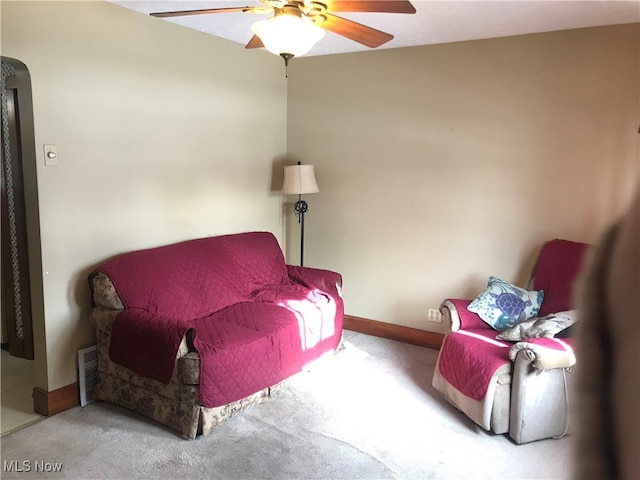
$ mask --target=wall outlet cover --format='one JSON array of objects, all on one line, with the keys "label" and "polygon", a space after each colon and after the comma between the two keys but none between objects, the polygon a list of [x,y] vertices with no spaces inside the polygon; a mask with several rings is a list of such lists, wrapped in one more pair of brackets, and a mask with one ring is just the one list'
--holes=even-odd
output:
[{"label": "wall outlet cover", "polygon": [[441,323],[442,319],[442,315],[441,313],[438,309],[430,308],[429,307],[427,314],[427,319],[432,322]]}]

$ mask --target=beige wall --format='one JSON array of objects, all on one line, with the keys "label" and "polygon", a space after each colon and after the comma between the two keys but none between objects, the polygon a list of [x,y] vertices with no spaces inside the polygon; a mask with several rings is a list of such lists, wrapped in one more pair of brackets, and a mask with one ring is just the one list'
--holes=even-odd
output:
[{"label": "beige wall", "polygon": [[[289,68],[288,109],[288,154],[315,166],[321,193],[309,196],[310,211],[306,219],[305,264],[338,270],[344,277],[347,314],[438,332],[441,326],[425,321],[428,307],[437,308],[443,297],[474,297],[484,286],[489,274],[524,285],[542,241],[557,237],[592,243],[604,226],[622,212],[639,177],[639,25],[628,25],[413,48],[295,59]],[[288,258],[297,259],[297,242],[288,242]]]},{"label": "beige wall", "polygon": [[[239,45],[102,2],[1,2],[1,54],[21,60],[30,69],[33,93],[43,271],[44,319],[36,319],[36,335],[46,351],[36,351],[38,386],[50,391],[77,381],[76,351],[95,342],[87,316],[90,303],[86,276],[95,265],[111,256],[124,251],[198,237],[249,230],[269,230],[282,240],[284,227],[280,194],[270,190],[273,165],[279,163],[286,149],[286,84],[281,60],[263,51],[247,51]],[[59,166],[44,166],[43,144],[57,144]]]},{"label": "beige wall", "polygon": [[[87,316],[90,303],[86,274],[103,259],[123,251],[208,235],[262,229],[276,232],[292,263],[298,263],[297,225],[290,214],[283,218],[279,189],[283,157],[315,164],[321,193],[309,197],[305,263],[343,273],[348,314],[430,330],[439,326],[425,322],[425,311],[450,295],[470,295],[482,287],[489,273],[522,283],[541,241],[554,236],[592,241],[599,230],[622,210],[638,177],[638,28],[627,26],[348,55],[294,59],[286,86],[281,59],[105,3],[83,2],[1,2],[1,54],[24,61],[32,76],[43,262],[44,314],[36,328],[42,347],[36,354],[39,386],[51,391],[76,381],[76,351],[94,342]],[[58,145],[59,166],[45,168],[42,147],[46,142]]]}]

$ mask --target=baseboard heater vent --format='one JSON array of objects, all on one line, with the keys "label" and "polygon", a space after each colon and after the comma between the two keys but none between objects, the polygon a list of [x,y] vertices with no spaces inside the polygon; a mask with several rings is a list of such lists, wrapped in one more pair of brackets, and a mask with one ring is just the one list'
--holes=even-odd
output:
[{"label": "baseboard heater vent", "polygon": [[96,382],[97,376],[98,357],[97,354],[97,346],[92,346],[78,351],[79,378],[80,404],[83,407],[93,399],[93,393]]}]

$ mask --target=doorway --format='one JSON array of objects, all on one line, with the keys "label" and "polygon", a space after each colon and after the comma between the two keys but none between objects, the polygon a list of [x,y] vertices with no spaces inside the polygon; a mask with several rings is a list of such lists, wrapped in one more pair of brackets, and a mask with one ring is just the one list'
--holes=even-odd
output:
[{"label": "doorway", "polygon": [[2,127],[0,131],[2,143],[1,166],[1,234],[2,254],[1,258],[2,300],[1,306],[3,343],[11,355],[33,360],[34,356],[28,248],[25,191],[20,133],[20,109],[15,68],[2,58]]},{"label": "doorway", "polygon": [[0,62],[1,125],[0,131],[1,189],[0,223],[1,269],[0,275],[1,287],[0,302],[2,335],[2,435],[7,434],[6,428],[17,428],[42,417],[34,414],[32,391],[42,370],[46,381],[46,354],[44,347],[44,322],[41,257],[35,146],[30,74],[26,66],[18,60],[2,56]]}]

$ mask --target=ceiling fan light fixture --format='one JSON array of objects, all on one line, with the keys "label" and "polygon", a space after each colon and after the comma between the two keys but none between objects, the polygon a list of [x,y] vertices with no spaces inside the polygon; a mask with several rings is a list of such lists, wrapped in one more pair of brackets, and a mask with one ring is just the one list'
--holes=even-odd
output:
[{"label": "ceiling fan light fixture", "polygon": [[276,10],[276,15],[266,20],[257,22],[251,27],[254,34],[258,36],[267,50],[276,55],[282,56],[283,54],[287,54],[295,56],[301,56],[309,52],[312,47],[324,36],[324,30],[319,27],[306,17],[298,13],[293,13],[283,10]]}]

